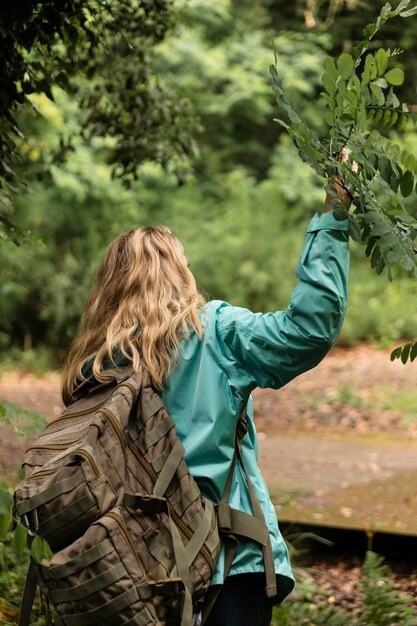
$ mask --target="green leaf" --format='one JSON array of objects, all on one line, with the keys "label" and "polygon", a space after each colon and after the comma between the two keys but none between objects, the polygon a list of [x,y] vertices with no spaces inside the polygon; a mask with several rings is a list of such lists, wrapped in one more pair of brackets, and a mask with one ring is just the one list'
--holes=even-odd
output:
[{"label": "green leaf", "polygon": [[333,58],[329,56],[327,56],[324,61],[324,67],[326,72],[335,83],[338,77],[338,72]]},{"label": "green leaf", "polygon": [[358,225],[354,219],[350,216],[349,217],[349,234],[352,239],[357,242],[362,243],[362,238],[360,229]]},{"label": "green leaf", "polygon": [[385,98],[384,94],[382,90],[377,84],[371,82],[370,87],[370,88],[376,99],[376,104],[379,106],[383,106],[385,102]]},{"label": "green leaf", "polygon": [[414,188],[414,176],[412,172],[408,170],[402,175],[400,183],[400,189],[401,193],[404,197],[408,197],[412,192]]},{"label": "green leaf", "polygon": [[406,114],[402,113],[400,117],[397,125],[397,129],[399,130],[403,130],[407,124],[408,118]]},{"label": "green leaf", "polygon": [[415,6],[415,7],[409,10],[400,12],[399,15],[402,17],[409,17],[416,14],[417,12],[417,6]]},{"label": "green leaf", "polygon": [[407,8],[411,1],[412,0],[400,0],[400,1],[396,9],[396,12],[400,13],[401,12],[405,9]]},{"label": "green leaf", "polygon": [[391,248],[397,245],[397,240],[395,236],[391,230],[388,231],[390,232],[387,232],[380,236],[379,243],[379,244],[385,248]]},{"label": "green leaf", "polygon": [[376,246],[373,251],[371,257],[371,267],[374,268],[376,267],[381,257],[381,252],[378,246]]},{"label": "green leaf", "polygon": [[13,501],[13,497],[11,493],[6,489],[4,487],[0,487],[0,513],[6,513],[10,512],[12,505]]},{"label": "green leaf", "polygon": [[416,261],[415,257],[411,258],[409,256],[403,255],[402,259],[401,260],[401,267],[407,271],[411,272],[412,271],[416,269]]},{"label": "green leaf", "polygon": [[389,123],[390,122],[392,113],[390,109],[386,109],[384,113],[382,121],[382,125],[387,126]]},{"label": "green leaf", "polygon": [[333,107],[333,100],[329,95],[329,94],[325,92],[321,92],[321,94],[320,94],[326,102],[329,108],[332,109]]},{"label": "green leaf", "polygon": [[382,178],[387,182],[389,181],[391,174],[391,164],[389,160],[384,156],[380,156],[378,159],[378,169],[380,173]]},{"label": "green leaf", "polygon": [[376,242],[376,240],[374,237],[370,236],[368,240],[367,246],[366,247],[365,254],[368,258],[370,256],[373,248]]},{"label": "green leaf", "polygon": [[383,111],[382,109],[378,109],[376,113],[375,117],[373,121],[373,124],[376,125],[379,123],[383,116]]},{"label": "green leaf", "polygon": [[383,257],[381,257],[378,263],[375,268],[375,270],[378,275],[382,273],[385,266],[385,261]]},{"label": "green leaf", "polygon": [[[368,23],[363,30],[363,35],[365,39],[370,39],[376,31],[377,29],[376,23]],[[362,42],[365,43],[367,42]]]},{"label": "green leaf", "polygon": [[415,342],[412,347],[410,353],[410,360],[412,363],[417,356],[417,342]]},{"label": "green leaf", "polygon": [[393,361],[396,359],[400,358],[401,354],[401,346],[396,348],[391,352],[390,356],[390,360]]},{"label": "green leaf", "polygon": [[409,153],[409,152],[404,150],[402,156],[401,162],[404,167],[411,170],[415,172],[417,164],[417,161],[413,154]]},{"label": "green leaf", "polygon": [[367,85],[371,80],[377,79],[377,68],[375,60],[372,54],[368,54],[365,59],[365,65],[364,70],[362,74],[362,81],[363,85]]},{"label": "green leaf", "polygon": [[411,350],[412,345],[413,344],[409,343],[402,346],[401,355],[401,360],[404,365],[407,361]]},{"label": "green leaf", "polygon": [[402,255],[402,251],[401,248],[397,247],[396,248],[389,250],[386,255],[386,259],[387,263],[393,264],[399,261]]},{"label": "green leaf", "polygon": [[398,119],[398,112],[396,111],[392,111],[392,112],[389,124],[391,126],[395,125]]},{"label": "green leaf", "polygon": [[[380,17],[383,18],[387,16],[391,11],[392,7],[390,3],[388,1],[382,8],[380,13]],[[406,3],[408,4],[411,0],[401,0],[401,2]]]},{"label": "green leaf", "polygon": [[375,84],[379,85],[382,89],[386,89],[388,86],[388,84],[384,77],[379,77],[375,82],[374,80]]},{"label": "green leaf", "polygon": [[398,98],[395,94],[392,87],[391,86],[386,97],[386,105],[389,107],[393,108],[397,108],[400,106],[400,102]]},{"label": "green leaf", "polygon": [[336,86],[335,81],[332,77],[328,72],[326,72],[321,76],[321,81],[324,87],[328,93],[333,97],[336,91]]},{"label": "green leaf", "polygon": [[390,187],[394,193],[397,193],[400,183],[400,177],[393,170],[390,177],[390,178],[388,182]]},{"label": "green leaf", "polygon": [[390,232],[390,228],[389,225],[383,222],[378,222],[380,223],[373,224],[371,227],[371,232],[374,237],[381,236],[386,234]]},{"label": "green leaf", "polygon": [[31,546],[31,553],[33,558],[36,563],[39,563],[45,558],[49,560],[52,558],[53,554],[48,543],[47,544],[46,540],[38,535],[36,535],[33,540]]},{"label": "green leaf", "polygon": [[385,74],[385,78],[389,84],[396,86],[399,86],[403,84],[404,80],[404,74],[403,70],[397,67],[391,69]]},{"label": "green leaf", "polygon": [[353,59],[351,55],[346,53],[342,53],[339,58],[339,70],[340,76],[344,79],[348,79],[351,75],[353,71],[354,67],[354,63]]},{"label": "green leaf", "polygon": [[0,541],[4,541],[5,540],[9,530],[10,526],[12,520],[10,512],[2,511],[0,513]]},{"label": "green leaf", "polygon": [[382,76],[385,72],[387,68],[388,62],[388,56],[385,50],[381,48],[375,53],[375,57],[377,66],[378,75]]},{"label": "green leaf", "polygon": [[324,120],[328,126],[332,127],[333,125],[333,116],[332,112],[328,111],[326,111],[323,116]]},{"label": "green leaf", "polygon": [[16,527],[14,531],[14,546],[16,551],[19,555],[23,554],[26,549],[26,543],[27,531],[25,527],[18,521]]},{"label": "green leaf", "polygon": [[347,96],[349,100],[355,108],[358,102],[358,96],[355,89],[350,89],[347,94]]}]

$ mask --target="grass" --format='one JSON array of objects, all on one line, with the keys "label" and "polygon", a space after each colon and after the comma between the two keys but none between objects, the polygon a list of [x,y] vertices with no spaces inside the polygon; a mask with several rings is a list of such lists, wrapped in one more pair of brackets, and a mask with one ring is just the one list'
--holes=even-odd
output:
[{"label": "grass", "polygon": [[47,422],[45,416],[37,411],[30,409],[25,409],[15,404],[0,399],[0,404],[4,410],[4,415],[0,415],[0,422],[10,426],[14,429],[16,433],[22,436],[33,436],[37,434],[46,426]]},{"label": "grass", "polygon": [[406,423],[411,423],[417,421],[417,389],[407,389],[403,390],[391,384],[375,384],[366,389],[360,390],[351,384],[345,384],[336,389],[330,389],[325,396],[315,393],[310,396],[309,403],[311,408],[315,409],[319,408],[321,404],[326,403],[336,406],[348,406],[359,411],[365,410],[382,411],[392,411],[400,413],[402,420]]},{"label": "grass", "polygon": [[15,370],[23,372],[31,373],[37,376],[42,376],[51,371],[55,371],[59,366],[58,359],[54,356],[53,352],[45,347],[27,350],[24,351],[13,347],[7,350],[4,350],[0,356],[0,373]]},{"label": "grass", "polygon": [[417,389],[413,390],[401,390],[389,388],[379,388],[378,390],[381,394],[381,399],[380,408],[383,410],[395,410],[399,411],[403,414],[403,418],[407,421],[414,421],[417,416],[416,407],[417,409]]}]

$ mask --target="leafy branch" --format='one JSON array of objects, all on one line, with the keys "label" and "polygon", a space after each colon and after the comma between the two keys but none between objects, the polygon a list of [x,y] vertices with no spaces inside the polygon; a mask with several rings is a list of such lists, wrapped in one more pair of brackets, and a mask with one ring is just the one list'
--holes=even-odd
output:
[{"label": "leafy branch", "polygon": [[[413,118],[406,103],[401,103],[394,90],[404,83],[404,71],[398,66],[390,67],[391,59],[398,56],[402,51],[381,48],[370,53],[371,40],[388,20],[398,16],[407,18],[417,14],[417,6],[408,9],[411,0],[401,0],[394,10],[388,2],[384,5],[375,23],[368,24],[363,31],[363,40],[354,47],[351,54],[343,53],[336,59],[326,57],[321,81],[324,89],[321,94],[325,107],[324,119],[328,128],[328,136],[323,140],[304,123],[285,95],[278,69],[278,59],[270,68],[272,86],[278,104],[286,119],[274,120],[286,129],[297,147],[301,158],[326,180],[338,178],[353,196],[353,212],[348,212],[330,186],[328,190],[333,196],[331,203],[336,219],[349,219],[349,230],[352,238],[365,246],[365,253],[370,259],[371,265],[379,275],[387,267],[388,278],[392,281],[392,266],[397,265],[417,278],[417,249],[415,243],[417,236],[417,220],[408,213],[403,201],[414,192],[417,161],[413,155],[380,133],[392,128],[402,131]],[[342,163],[338,157],[344,147],[350,151],[352,160],[358,163],[358,172],[352,171],[347,163]]]},{"label": "leafy branch", "polygon": [[400,359],[404,365],[408,360],[413,361],[417,358],[417,342],[414,343],[407,343],[402,346],[398,347],[392,351],[390,357],[392,362],[396,359]]}]

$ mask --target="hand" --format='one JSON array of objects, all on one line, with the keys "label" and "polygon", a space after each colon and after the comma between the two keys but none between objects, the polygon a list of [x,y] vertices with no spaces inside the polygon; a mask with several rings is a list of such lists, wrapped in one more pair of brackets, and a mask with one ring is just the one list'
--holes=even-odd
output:
[{"label": "hand", "polygon": [[[337,193],[342,203],[346,210],[349,210],[352,200],[352,196],[350,192],[345,183],[343,183],[340,179],[336,178],[329,184]],[[330,206],[331,200],[335,200],[331,195],[327,194],[326,196],[323,213],[335,210]],[[341,161],[342,163],[347,161],[349,157],[349,152],[345,147],[341,152]],[[358,172],[358,164],[353,160],[351,168],[353,172]]]}]

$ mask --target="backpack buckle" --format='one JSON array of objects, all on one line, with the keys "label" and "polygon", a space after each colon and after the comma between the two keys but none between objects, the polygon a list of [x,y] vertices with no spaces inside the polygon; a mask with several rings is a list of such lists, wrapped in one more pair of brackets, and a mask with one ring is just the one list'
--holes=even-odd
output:
[{"label": "backpack buckle", "polygon": [[36,508],[32,510],[34,524],[33,525],[33,530],[27,514],[23,514],[21,517],[24,526],[26,527],[28,535],[31,537],[33,537],[38,533],[39,529],[39,521],[37,509]]},{"label": "backpack buckle", "polygon": [[222,501],[216,504],[218,525],[219,531],[227,535],[231,533],[232,529],[232,522],[231,518],[230,505],[226,502]]},{"label": "backpack buckle", "polygon": [[166,498],[160,496],[156,496],[152,494],[147,495],[133,494],[126,493],[123,500],[123,504],[128,507],[141,510],[145,513],[152,515],[167,511],[168,506]]}]

